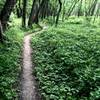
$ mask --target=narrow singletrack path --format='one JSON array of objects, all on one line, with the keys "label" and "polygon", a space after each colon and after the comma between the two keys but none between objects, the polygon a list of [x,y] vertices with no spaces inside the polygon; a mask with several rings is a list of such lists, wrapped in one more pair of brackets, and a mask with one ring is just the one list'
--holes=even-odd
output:
[{"label": "narrow singletrack path", "polygon": [[42,32],[47,27],[44,27],[43,30],[36,32],[35,32],[32,34],[30,34],[24,37],[23,53],[23,64],[22,68],[21,83],[21,90],[20,99],[23,100],[41,100],[41,98],[38,92],[37,85],[35,80],[35,76],[33,74],[34,64],[32,64],[32,60],[31,55],[32,52],[31,43],[30,43],[32,35],[35,35]]}]

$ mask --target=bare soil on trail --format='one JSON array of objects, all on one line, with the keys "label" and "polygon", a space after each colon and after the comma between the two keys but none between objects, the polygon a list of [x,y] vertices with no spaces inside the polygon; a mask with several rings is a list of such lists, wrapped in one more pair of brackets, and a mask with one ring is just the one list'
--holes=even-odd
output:
[{"label": "bare soil on trail", "polygon": [[31,55],[33,51],[34,52],[31,47],[31,43],[30,43],[32,35],[35,35],[42,32],[45,28],[46,30],[46,27],[44,27],[42,31],[35,32],[32,34],[27,35],[24,37],[23,50],[23,62],[22,69],[21,80],[20,84],[21,82],[21,87],[20,100],[41,100],[41,97],[38,90],[37,85],[35,78],[35,76],[33,74],[34,64],[32,62],[32,56]]}]

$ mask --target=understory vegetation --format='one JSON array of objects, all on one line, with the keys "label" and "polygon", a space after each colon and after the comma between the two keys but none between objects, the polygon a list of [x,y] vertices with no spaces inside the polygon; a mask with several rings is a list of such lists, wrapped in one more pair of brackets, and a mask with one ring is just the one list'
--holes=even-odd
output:
[{"label": "understory vegetation", "polygon": [[[21,21],[17,20],[14,19],[14,22],[10,23],[8,24],[10,24],[6,32],[5,33],[5,42],[2,44],[0,44],[0,100],[15,100],[17,97],[17,93],[15,92],[19,92],[15,90],[18,90],[18,83],[17,85],[18,79],[20,68],[20,64],[21,52],[23,37],[24,36],[23,32],[24,34],[23,30],[20,29],[20,24],[19,22]],[[12,24],[13,23],[15,24]]]},{"label": "understory vegetation", "polygon": [[[39,98],[37,92],[38,92],[37,86],[35,89],[35,79],[34,74],[36,77],[37,83],[39,83],[39,88],[42,100],[100,100],[100,0],[0,0],[0,100],[14,100],[23,99],[30,100],[31,97]],[[35,67],[35,69],[29,70],[33,67],[31,62],[32,60]],[[32,33],[34,36],[33,38],[32,35],[28,35]],[[32,49],[33,51],[32,56],[31,53]],[[25,88],[25,93],[23,88],[23,87]],[[36,92],[31,90],[37,90]],[[29,44],[31,40],[31,45]],[[23,52],[21,51],[23,47]],[[23,64],[25,60],[25,65]],[[33,76],[31,75],[33,71]],[[32,84],[28,84],[32,82]],[[32,80],[33,77],[33,82]]]},{"label": "understory vegetation", "polygon": [[[33,37],[32,42],[32,46],[34,51],[33,56],[33,62],[35,62],[35,70],[34,72],[37,78],[38,83],[39,81],[40,90],[43,100],[99,100],[100,98],[100,44],[100,29],[99,25],[95,25],[91,23],[85,22],[83,18],[70,18],[70,19],[63,22],[59,22],[58,28],[54,28],[54,26],[49,26],[49,29]],[[100,22],[100,20],[96,21]]]}]

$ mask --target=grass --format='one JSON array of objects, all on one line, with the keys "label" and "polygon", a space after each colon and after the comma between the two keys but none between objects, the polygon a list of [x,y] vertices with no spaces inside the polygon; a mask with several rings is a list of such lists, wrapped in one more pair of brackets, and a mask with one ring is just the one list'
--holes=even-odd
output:
[{"label": "grass", "polygon": [[56,28],[52,26],[46,31],[33,37],[32,42],[32,46],[34,51],[33,56],[33,61],[36,65],[35,70],[34,72],[36,76],[39,83],[41,94],[43,98],[43,100],[96,100],[100,99],[100,83],[99,85],[100,79],[100,30],[99,25],[85,22],[82,18],[78,19],[72,18],[64,22],[60,22],[60,23],[57,28]]}]

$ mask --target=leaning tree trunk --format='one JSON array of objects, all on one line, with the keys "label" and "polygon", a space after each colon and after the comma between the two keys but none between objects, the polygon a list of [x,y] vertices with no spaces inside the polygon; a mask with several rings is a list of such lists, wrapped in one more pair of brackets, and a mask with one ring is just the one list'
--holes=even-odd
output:
[{"label": "leaning tree trunk", "polygon": [[1,22],[3,29],[4,30],[5,30],[7,26],[7,22],[9,21],[9,18],[14,7],[14,5],[15,5],[17,0],[6,0],[6,2],[1,12],[0,17]]},{"label": "leaning tree trunk", "polygon": [[76,6],[76,4],[81,0],[76,0],[71,6],[68,11],[67,18],[70,16]]},{"label": "leaning tree trunk", "polygon": [[93,16],[96,6],[98,2],[98,0],[95,0],[94,5],[93,3],[93,7],[91,11],[90,16]]},{"label": "leaning tree trunk", "polygon": [[91,5],[87,13],[87,16],[92,16],[94,12],[95,7],[98,1],[99,0],[94,0]]},{"label": "leaning tree trunk", "polygon": [[56,26],[57,26],[60,14],[62,8],[62,4],[61,0],[57,0],[59,1],[59,5],[60,5],[59,9],[56,20]]}]

